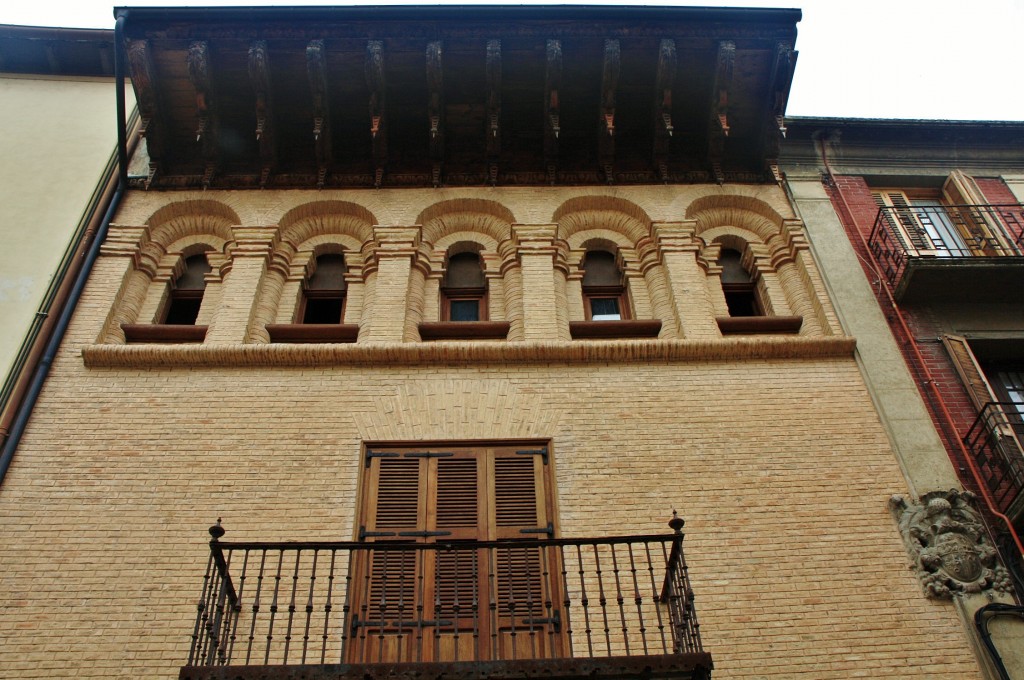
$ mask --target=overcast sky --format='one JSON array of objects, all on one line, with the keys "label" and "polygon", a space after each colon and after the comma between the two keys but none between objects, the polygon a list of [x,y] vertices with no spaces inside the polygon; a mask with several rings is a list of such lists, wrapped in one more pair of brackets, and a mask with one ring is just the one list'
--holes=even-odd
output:
[{"label": "overcast sky", "polygon": [[[804,0],[797,2],[754,0],[726,2],[664,2],[652,1],[620,4],[744,6],[749,7],[799,7],[804,10],[796,46],[800,53],[787,113],[796,116],[1002,120],[1024,120],[1024,49],[1024,0]],[[104,28],[113,28],[112,6],[100,0],[7,0],[0,9],[0,24]],[[124,2],[128,6],[244,5],[421,4],[412,2],[303,2],[153,1]],[[522,0],[505,4],[600,4],[593,1],[545,3]],[[470,4],[471,0],[428,4]]]}]

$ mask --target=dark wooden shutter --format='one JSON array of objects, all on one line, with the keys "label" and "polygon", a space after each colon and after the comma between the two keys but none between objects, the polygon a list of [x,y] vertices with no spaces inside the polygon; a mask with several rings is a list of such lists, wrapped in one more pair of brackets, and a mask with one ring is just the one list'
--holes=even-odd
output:
[{"label": "dark wooden shutter", "polygon": [[969,346],[967,339],[961,336],[946,334],[942,336],[942,341],[948,352],[968,394],[977,409],[981,411],[985,404],[996,400],[994,393],[981,367]]}]

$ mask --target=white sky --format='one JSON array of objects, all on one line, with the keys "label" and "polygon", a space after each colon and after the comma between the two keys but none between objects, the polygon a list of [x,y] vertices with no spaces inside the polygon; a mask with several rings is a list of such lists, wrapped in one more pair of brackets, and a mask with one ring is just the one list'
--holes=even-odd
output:
[{"label": "white sky", "polygon": [[[1024,0],[747,0],[688,2],[624,1],[616,4],[740,6],[753,7],[799,7],[804,10],[796,46],[800,53],[787,114],[798,116],[1002,120],[1024,120]],[[0,9],[0,24],[104,28],[113,28],[112,6],[103,0],[7,0]],[[299,2],[221,1],[125,0],[124,6],[251,5],[418,4],[410,1],[350,3],[307,1]],[[520,0],[506,4],[600,4],[570,0],[554,3]],[[471,0],[429,4],[473,4]]]}]

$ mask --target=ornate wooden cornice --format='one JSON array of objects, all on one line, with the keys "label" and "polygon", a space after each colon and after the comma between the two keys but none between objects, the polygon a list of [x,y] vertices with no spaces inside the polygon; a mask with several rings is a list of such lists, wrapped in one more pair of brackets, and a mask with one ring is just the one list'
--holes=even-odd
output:
[{"label": "ornate wooden cornice", "polygon": [[[161,188],[274,188],[496,185],[771,181],[778,131],[788,95],[798,12],[678,8],[524,7],[351,8],[253,8],[213,11],[122,9],[127,48],[155,172],[152,183]],[[308,78],[309,90],[294,86]]]}]

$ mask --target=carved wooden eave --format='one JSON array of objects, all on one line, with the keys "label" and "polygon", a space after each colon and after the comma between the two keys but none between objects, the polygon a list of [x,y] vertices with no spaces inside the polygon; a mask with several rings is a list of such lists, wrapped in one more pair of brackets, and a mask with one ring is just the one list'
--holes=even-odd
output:
[{"label": "carved wooden eave", "polygon": [[440,178],[444,156],[444,107],[443,68],[443,48],[440,40],[428,43],[426,50],[426,67],[427,83],[429,95],[428,99],[429,141],[430,154],[432,162],[432,182],[434,187],[440,186]]},{"label": "carved wooden eave", "polygon": [[486,71],[488,98],[487,105],[487,127],[485,132],[488,167],[488,181],[493,187],[497,182],[497,176],[501,152],[501,78],[502,74],[501,51],[501,40],[488,40],[486,47]]},{"label": "carved wooden eave", "polygon": [[723,41],[718,44],[714,81],[711,92],[711,108],[712,118],[710,122],[708,136],[709,159],[715,181],[720,184],[724,183],[725,179],[722,169],[726,139],[730,133],[730,125],[728,120],[730,91],[732,83],[736,49],[735,43],[731,41]]},{"label": "carved wooden eave", "polygon": [[546,60],[544,130],[544,156],[548,181],[553,185],[556,181],[559,145],[559,137],[561,128],[559,91],[561,87],[562,71],[562,55],[561,42],[557,40],[546,40]]},{"label": "carved wooden eave", "polygon": [[677,58],[674,40],[665,39],[660,42],[655,83],[655,96],[653,129],[654,143],[653,158],[660,180],[667,183],[669,179],[668,167],[670,152],[670,144],[674,129],[672,118],[672,89],[676,76]]},{"label": "carved wooden eave", "polygon": [[120,8],[133,78],[157,188],[268,188],[622,184],[772,181],[771,166],[792,77],[798,10],[569,6],[391,7],[219,8]]},{"label": "carved wooden eave", "polygon": [[145,180],[145,188],[149,187],[160,167],[161,162],[166,152],[168,135],[164,124],[160,120],[163,108],[158,105],[159,92],[154,79],[155,70],[153,66],[148,41],[144,40],[128,41],[126,48],[127,62],[135,91],[140,117],[140,135],[145,138],[148,147],[149,163],[148,174]]},{"label": "carved wooden eave", "polygon": [[786,135],[787,130],[784,116],[797,55],[791,43],[779,42],[776,47],[770,78],[769,98],[766,107],[767,117],[764,122],[763,143],[762,155],[770,172],[776,182],[781,182],[781,175],[778,165],[781,141]]},{"label": "carved wooden eave", "polygon": [[318,188],[323,188],[332,160],[332,141],[326,68],[326,54],[323,40],[311,40],[306,47],[306,61],[308,78],[312,97],[312,133],[314,141],[316,164],[316,183]]},{"label": "carved wooden eave", "polygon": [[272,89],[270,81],[269,55],[266,41],[259,40],[252,43],[248,56],[248,68],[250,80],[256,97],[256,122],[255,135],[260,145],[260,155],[262,162],[260,185],[265,187],[276,160],[276,132],[274,128],[274,108],[272,102]]},{"label": "carved wooden eave", "polygon": [[366,52],[365,71],[367,86],[370,92],[369,104],[370,122],[370,133],[372,141],[372,155],[374,171],[374,186],[380,188],[387,159],[387,132],[385,122],[385,114],[386,110],[385,101],[386,91],[384,69],[383,42],[378,40],[372,40],[367,43]]},{"label": "carved wooden eave", "polygon": [[601,105],[598,136],[599,142],[598,154],[606,182],[611,185],[614,181],[615,127],[616,93],[618,86],[621,62],[620,44],[618,40],[605,40],[601,92]]},{"label": "carved wooden eave", "polygon": [[202,143],[202,157],[204,161],[204,170],[202,178],[202,187],[209,187],[219,164],[220,143],[219,134],[219,118],[217,112],[217,94],[215,93],[209,44],[205,41],[193,41],[188,47],[187,60],[189,77],[195,92],[196,122],[196,141]]}]

